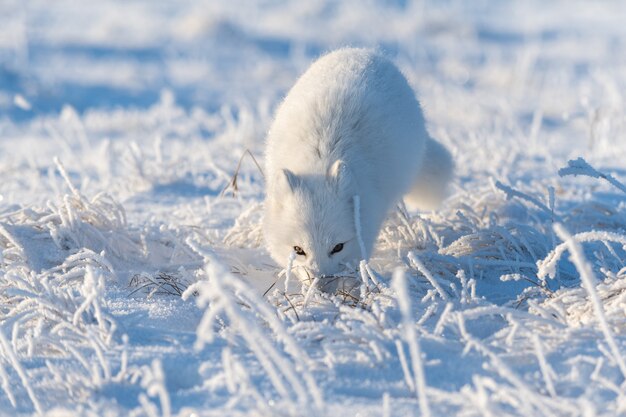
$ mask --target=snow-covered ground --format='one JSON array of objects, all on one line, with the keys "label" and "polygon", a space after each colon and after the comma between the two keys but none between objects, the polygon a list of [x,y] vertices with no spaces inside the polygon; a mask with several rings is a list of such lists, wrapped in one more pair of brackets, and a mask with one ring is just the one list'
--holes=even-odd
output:
[{"label": "snow-covered ground", "polygon": [[[101,416],[613,416],[626,414],[626,85],[626,3],[613,1],[414,1],[406,0],[169,2],[106,0],[96,2],[3,0],[0,4],[0,415]],[[452,149],[458,170],[449,198],[438,213],[391,213],[364,276],[366,282],[331,295],[286,282],[264,249],[259,224],[262,213],[263,177],[250,157],[243,158],[236,188],[228,185],[246,148],[261,161],[264,133],[282,96],[308,64],[323,52],[344,45],[381,47],[400,66],[420,96],[432,135]]]}]

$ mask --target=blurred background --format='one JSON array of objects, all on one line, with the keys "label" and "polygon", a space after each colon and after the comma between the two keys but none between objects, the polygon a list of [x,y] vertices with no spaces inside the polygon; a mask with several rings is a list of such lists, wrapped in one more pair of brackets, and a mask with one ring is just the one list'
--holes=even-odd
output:
[{"label": "blurred background", "polygon": [[[325,51],[344,45],[380,47],[397,60],[431,107],[439,104],[432,97],[470,92],[498,96],[497,106],[521,106],[520,116],[531,124],[533,110],[540,104],[545,122],[554,123],[572,110],[583,112],[608,112],[622,104],[626,66],[626,4],[616,1],[469,1],[353,0],[279,1],[275,0],[185,1],[114,0],[86,1],[4,0],[0,2],[0,115],[21,121],[42,113],[57,112],[67,103],[82,113],[89,108],[146,107],[158,101],[163,89],[171,91],[177,103],[187,109],[197,105],[211,112],[226,103],[269,101],[279,98],[310,61]],[[471,108],[451,108],[464,114],[468,121],[477,116],[475,106],[489,100],[477,96]],[[547,85],[563,88],[563,96],[545,95]],[[14,99],[19,93],[30,105]]]}]

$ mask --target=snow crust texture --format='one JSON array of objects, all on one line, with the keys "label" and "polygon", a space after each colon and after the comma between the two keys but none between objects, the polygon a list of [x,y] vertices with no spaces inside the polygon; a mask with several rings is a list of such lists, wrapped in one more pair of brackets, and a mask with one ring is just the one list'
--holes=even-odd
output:
[{"label": "snow crust texture", "polygon": [[[160,2],[103,0],[96,2],[7,0],[0,3],[0,416],[483,416],[616,416],[626,413],[626,29],[626,5],[610,1],[442,2],[420,1],[298,1]],[[344,46],[378,47],[399,66],[420,96],[430,134],[452,151],[457,171],[448,197],[438,212],[408,212],[402,205],[388,216],[370,261],[361,261],[358,273],[337,280],[300,283],[289,269],[281,270],[269,257],[261,237],[265,178],[253,159],[262,161],[264,136],[281,99],[302,71],[323,52]]]}]

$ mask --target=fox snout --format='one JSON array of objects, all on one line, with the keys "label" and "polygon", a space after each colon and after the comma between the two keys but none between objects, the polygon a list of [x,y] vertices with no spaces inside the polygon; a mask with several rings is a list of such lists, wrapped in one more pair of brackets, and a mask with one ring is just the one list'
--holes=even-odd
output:
[{"label": "fox snout", "polygon": [[327,267],[329,266],[321,265],[314,260],[310,260],[307,264],[303,265],[306,272],[307,278],[312,280],[316,278],[324,279],[324,278],[333,276],[333,272]]},{"label": "fox snout", "polygon": [[341,264],[339,265],[331,263],[330,262],[326,264],[317,262],[312,260],[303,266],[306,271],[305,278],[312,280],[318,278],[321,280],[327,279],[334,278],[340,275],[346,271],[346,265]]},{"label": "fox snout", "polygon": [[322,275],[324,275],[320,269],[319,265],[317,263],[311,262],[309,264],[305,266],[305,268],[312,279],[320,277]]}]

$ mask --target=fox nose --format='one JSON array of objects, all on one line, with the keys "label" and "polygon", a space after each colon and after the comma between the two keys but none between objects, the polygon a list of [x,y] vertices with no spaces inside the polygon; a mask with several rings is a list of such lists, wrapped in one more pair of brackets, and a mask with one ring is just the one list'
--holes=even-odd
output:
[{"label": "fox nose", "polygon": [[330,277],[334,276],[333,275],[329,270],[328,268],[321,268],[320,266],[316,265],[311,265],[306,267],[307,271],[312,279],[318,278],[322,279]]},{"label": "fox nose", "polygon": [[318,277],[320,274],[319,268],[317,267],[310,266],[306,268],[309,274],[310,274],[312,278]]},{"label": "fox nose", "polygon": [[312,260],[311,260],[306,267],[307,271],[308,271],[312,278],[320,277],[321,274],[322,276],[322,272],[320,266],[316,261]]}]

